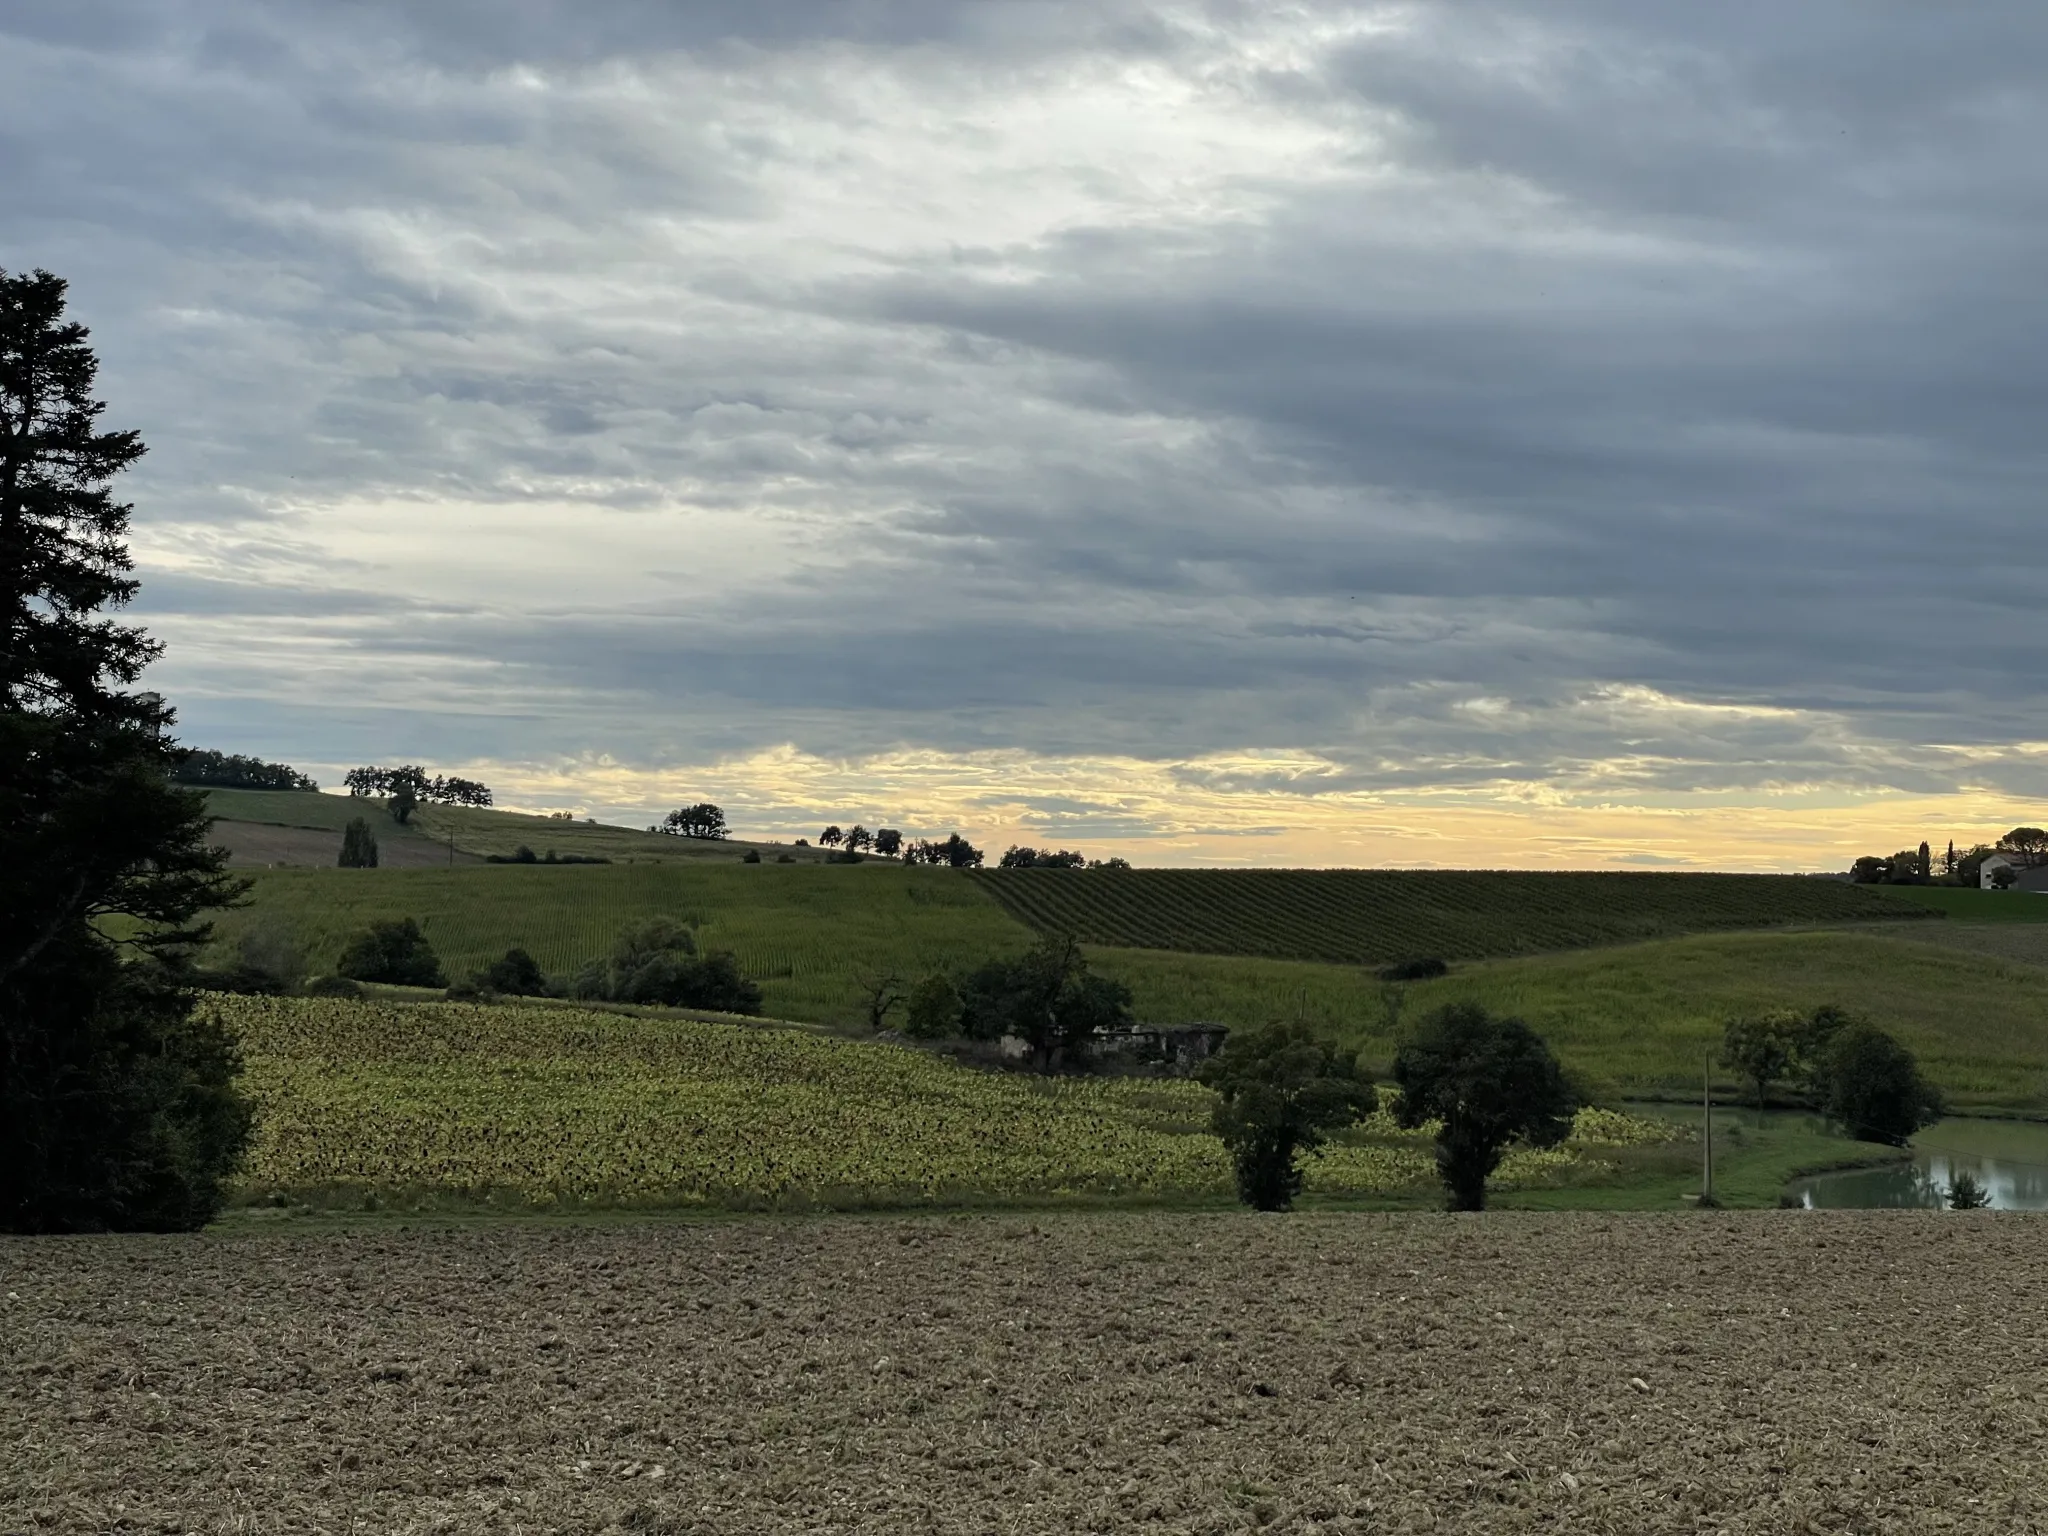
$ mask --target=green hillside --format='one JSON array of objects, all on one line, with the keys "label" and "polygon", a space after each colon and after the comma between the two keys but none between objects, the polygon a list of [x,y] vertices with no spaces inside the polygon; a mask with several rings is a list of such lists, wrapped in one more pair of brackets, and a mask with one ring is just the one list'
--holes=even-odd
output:
[{"label": "green hillside", "polygon": [[[1522,1016],[1553,1042],[1563,1059],[1625,1093],[1692,1092],[1729,1016],[1774,1007],[1844,1006],[1892,1032],[1919,1056],[1925,1069],[1961,1107],[2048,1110],[2048,970],[1912,941],[1904,932],[1838,931],[1702,936],[1593,951],[1490,962],[1411,989],[1405,1003],[1408,1018],[1452,1000],[1471,1000]],[[1380,1020],[1354,1035],[1371,1052],[1392,1053]]]},{"label": "green hillside", "polygon": [[512,865],[432,869],[282,869],[253,871],[252,906],[220,915],[217,926],[226,939],[267,916],[288,922],[319,968],[331,967],[349,936],[374,918],[418,918],[451,975],[459,975],[519,944],[551,972],[566,972],[607,950],[625,923],[658,914],[697,924],[701,947],[733,950],[748,973],[763,984],[770,1013],[799,1020],[835,1021],[852,1016],[861,974],[893,969],[912,974],[1027,948],[1033,936],[958,872],[877,862],[848,867],[726,863],[656,862],[554,868]]},{"label": "green hillside", "polygon": [[1109,946],[1368,964],[1424,955],[1461,959],[1579,948],[1722,930],[1937,916],[1927,908],[1898,902],[1876,888],[1808,877],[1759,875],[1339,870],[1184,870],[1072,871],[1027,869],[983,871],[975,877],[1007,910],[1040,932],[1069,932],[1085,942]]},{"label": "green hillside", "polygon": [[2016,891],[1991,891],[1967,888],[1897,886],[1877,888],[1887,899],[1939,912],[1958,922],[1974,924],[2048,924],[2048,894]]},{"label": "green hillside", "polygon": [[713,840],[682,838],[639,830],[501,810],[431,805],[417,807],[409,828],[400,828],[390,817],[382,800],[325,793],[212,789],[207,791],[210,812],[219,820],[340,831],[356,816],[369,818],[380,839],[395,837],[419,838],[444,846],[452,839],[458,853],[511,856],[522,845],[542,856],[551,849],[559,854],[609,858],[615,862],[738,862],[751,850],[766,860],[785,855],[799,863],[822,863],[829,849],[735,839]]},{"label": "green hillside", "polygon": [[[986,883],[956,872],[871,864],[845,869],[768,863],[378,870],[256,870],[252,906],[220,916],[224,936],[273,917],[291,924],[321,967],[331,966],[348,936],[374,917],[418,917],[451,973],[459,975],[519,943],[559,974],[604,951],[626,921],[659,913],[695,922],[705,947],[730,948],[764,989],[767,1012],[781,1018],[842,1025],[857,1019],[862,976],[961,968],[1026,947],[1034,935],[990,897]],[[1726,1017],[1746,1009],[1839,1002],[1898,1032],[1963,1103],[2019,1109],[2048,1108],[2048,971],[2009,959],[1914,940],[1992,932],[1944,922],[1844,930],[1706,935],[1459,965],[1449,978],[1399,990],[1404,1019],[1463,996],[1521,1013],[1555,1040],[1567,1061],[1622,1093],[1689,1093]],[[1090,946],[1094,966],[1131,986],[1138,1018],[1154,1022],[1213,1020],[1241,1027],[1299,1018],[1360,1044],[1375,1060],[1391,1056],[1387,991],[1366,968],[1313,962]]]}]

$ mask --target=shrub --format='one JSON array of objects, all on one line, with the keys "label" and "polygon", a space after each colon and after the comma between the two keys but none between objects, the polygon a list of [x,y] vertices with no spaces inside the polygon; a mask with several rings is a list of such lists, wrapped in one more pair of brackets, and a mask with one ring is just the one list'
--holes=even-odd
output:
[{"label": "shrub", "polygon": [[282,921],[273,918],[260,921],[240,935],[236,943],[236,954],[240,966],[276,981],[280,993],[296,992],[303,984],[309,969],[307,958],[292,929]]},{"label": "shrub", "polygon": [[931,973],[915,984],[908,997],[903,1033],[911,1038],[925,1040],[946,1038],[959,1033],[962,1014],[962,998],[951,978],[943,973]]},{"label": "shrub", "polygon": [[622,932],[609,959],[588,962],[571,982],[572,995],[584,999],[694,1008],[743,1014],[758,1014],[763,1000],[759,987],[742,974],[730,952],[697,957],[694,939],[687,929],[667,918],[655,917],[629,926]]},{"label": "shrub", "polygon": [[1903,1147],[1915,1132],[1940,1118],[1942,1106],[1940,1091],[1921,1077],[1913,1054],[1884,1031],[1866,1023],[1854,1023],[1840,1030],[1829,1042],[1817,1076],[1825,1112],[1853,1137]]},{"label": "shrub", "polygon": [[1953,1175],[1947,1191],[1948,1208],[1955,1210],[1969,1210],[1982,1209],[1989,1206],[1991,1197],[1989,1192],[1968,1170],[1958,1170]]},{"label": "shrub", "polygon": [[374,868],[378,866],[378,848],[376,839],[366,819],[358,817],[351,820],[345,828],[337,866],[347,868]]},{"label": "shrub", "polygon": [[509,948],[505,955],[474,975],[473,980],[477,987],[496,994],[518,996],[547,996],[551,990],[548,979],[532,956],[521,947]]},{"label": "shrub", "polygon": [[775,861],[779,864],[793,864],[796,862],[791,854],[786,853],[778,855]]},{"label": "shrub", "polygon": [[741,858],[741,863],[754,864],[760,864],[762,860],[759,851],[750,849]]},{"label": "shrub", "polygon": [[1434,979],[1446,975],[1449,968],[1446,961],[1438,957],[1414,957],[1392,963],[1376,971],[1377,980],[1391,983],[1408,982]]},{"label": "shrub", "polygon": [[316,998],[333,998],[351,1000],[361,1000],[365,995],[362,987],[356,982],[340,975],[329,974],[313,978],[304,988],[304,996]]},{"label": "shrub", "polygon": [[1301,1190],[1300,1155],[1322,1146],[1328,1132],[1370,1115],[1377,1106],[1377,1090],[1359,1075],[1356,1059],[1313,1037],[1307,1027],[1298,1025],[1230,1035],[1221,1052],[1205,1063],[1199,1077],[1221,1097],[1213,1112],[1212,1125],[1231,1153],[1239,1199],[1258,1210],[1287,1210]]},{"label": "shrub", "polygon": [[1547,1044],[1520,1019],[1494,1017],[1478,1004],[1458,1002],[1439,1010],[1397,1055],[1393,1074],[1402,1094],[1395,1110],[1397,1123],[1410,1130],[1432,1121],[1440,1122],[1435,1156],[1451,1209],[1476,1211],[1484,1207],[1486,1183],[1511,1143],[1519,1140],[1535,1147],[1555,1146],[1569,1135],[1579,1099]]},{"label": "shrub", "polygon": [[435,952],[413,918],[373,922],[349,943],[336,967],[338,975],[359,981],[438,988],[448,984]]}]

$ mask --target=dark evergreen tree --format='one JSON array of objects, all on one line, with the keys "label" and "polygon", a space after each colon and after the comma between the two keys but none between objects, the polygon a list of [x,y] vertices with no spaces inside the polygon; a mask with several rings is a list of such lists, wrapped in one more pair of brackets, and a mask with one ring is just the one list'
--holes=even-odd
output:
[{"label": "dark evergreen tree", "polygon": [[102,403],[92,398],[97,366],[83,327],[64,318],[66,285],[50,273],[0,274],[0,1228],[21,1231],[196,1228],[213,1215],[249,1135],[250,1111],[233,1086],[239,1067],[233,1039],[212,1014],[196,1011],[191,959],[207,932],[199,915],[236,898],[220,852],[207,846],[205,798],[170,781],[184,754],[169,734],[174,716],[158,696],[134,686],[161,648],[139,627],[108,617],[137,590],[126,540],[132,507],[113,499],[112,482],[145,452],[136,432],[101,430]]},{"label": "dark evergreen tree", "polygon": [[366,819],[359,817],[350,820],[344,830],[338,861],[338,868],[378,868],[379,856],[378,844],[372,830]]}]

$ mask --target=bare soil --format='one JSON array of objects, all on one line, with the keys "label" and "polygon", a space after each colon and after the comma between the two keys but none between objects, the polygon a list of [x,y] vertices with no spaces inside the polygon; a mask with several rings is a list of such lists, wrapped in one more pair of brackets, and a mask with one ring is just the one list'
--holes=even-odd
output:
[{"label": "bare soil", "polygon": [[[291,867],[334,868],[338,862],[343,835],[335,830],[222,820],[210,824],[208,841],[228,849],[230,868]],[[447,867],[451,862],[448,848],[420,834],[394,826],[377,826],[380,867],[410,868]],[[451,861],[460,866],[484,862],[478,855],[457,851]]]},{"label": "bare soil", "polygon": [[2048,1222],[2014,1214],[1784,1213],[1739,1215],[1122,1215],[416,1228],[214,1237],[5,1240],[0,1257],[0,1531],[907,1532],[2032,1532],[2048,1528]]}]

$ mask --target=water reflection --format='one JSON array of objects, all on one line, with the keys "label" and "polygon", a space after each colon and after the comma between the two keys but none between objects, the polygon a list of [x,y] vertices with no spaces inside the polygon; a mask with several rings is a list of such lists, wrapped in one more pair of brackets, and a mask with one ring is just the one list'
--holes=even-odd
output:
[{"label": "water reflection", "polygon": [[1910,1160],[1882,1167],[1818,1175],[1793,1183],[1790,1193],[1809,1209],[1945,1208],[1950,1188],[1958,1174],[1969,1173],[1989,1195],[1989,1208],[2003,1210],[2048,1210],[2048,1127],[2015,1123],[1948,1120],[1928,1129],[1910,1148]]},{"label": "water reflection", "polygon": [[[1943,1208],[1956,1175],[1967,1172],[1987,1191],[1992,1210],[2048,1210],[2048,1123],[1952,1118],[1924,1130],[1897,1164],[1811,1176],[1792,1183],[1789,1193],[1805,1207],[1821,1209]],[[1733,1105],[1715,1105],[1715,1140],[1739,1143],[1744,1133],[1772,1129],[1830,1133],[1824,1119],[1810,1111],[1757,1109]],[[1697,1130],[1701,1119],[1700,1107],[1669,1104],[1626,1105],[1633,1112],[1672,1119]]]}]

